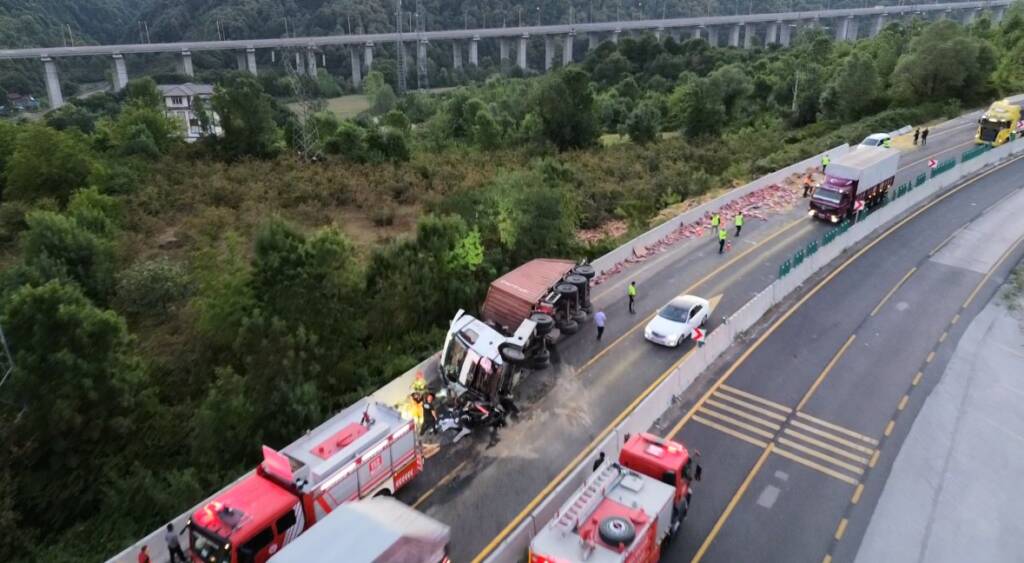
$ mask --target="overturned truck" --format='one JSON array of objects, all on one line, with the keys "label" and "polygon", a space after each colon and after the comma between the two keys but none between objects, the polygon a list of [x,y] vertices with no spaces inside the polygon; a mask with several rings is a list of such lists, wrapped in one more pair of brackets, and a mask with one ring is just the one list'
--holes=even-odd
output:
[{"label": "overturned truck", "polygon": [[535,259],[509,272],[491,283],[487,296],[481,308],[481,319],[459,310],[451,323],[438,365],[442,384],[453,396],[468,394],[478,400],[497,404],[502,397],[509,397],[527,369],[543,369],[550,364],[550,347],[564,336],[574,334],[593,312],[590,297],[590,280],[597,274],[590,264],[556,259]]}]

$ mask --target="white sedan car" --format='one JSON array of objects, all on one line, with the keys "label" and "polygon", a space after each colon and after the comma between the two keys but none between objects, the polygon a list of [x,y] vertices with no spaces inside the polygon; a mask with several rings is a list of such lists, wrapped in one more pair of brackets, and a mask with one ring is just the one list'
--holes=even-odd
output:
[{"label": "white sedan car", "polygon": [[705,299],[691,295],[680,295],[664,306],[646,326],[644,332],[644,337],[648,340],[657,344],[673,347],[678,346],[681,341],[689,337],[695,328],[704,325],[711,312],[711,304]]},{"label": "white sedan car", "polygon": [[887,133],[875,133],[877,134],[872,134],[865,138],[859,145],[859,147],[880,147],[887,148],[887,143],[891,143],[891,136]]}]

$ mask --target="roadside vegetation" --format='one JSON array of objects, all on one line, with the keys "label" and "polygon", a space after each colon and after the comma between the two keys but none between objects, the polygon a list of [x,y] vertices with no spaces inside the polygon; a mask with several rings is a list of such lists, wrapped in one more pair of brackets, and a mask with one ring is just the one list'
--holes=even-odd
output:
[{"label": "roadside vegetation", "polygon": [[[256,463],[262,443],[279,448],[335,411],[414,365],[440,346],[447,321],[458,308],[474,309],[493,277],[535,256],[594,257],[649,226],[659,211],[873,133],[955,114],[1024,88],[1024,11],[1017,5],[996,28],[984,17],[967,29],[949,21],[888,26],[877,38],[837,45],[822,31],[802,32],[791,49],[742,50],[643,37],[603,44],[579,64],[542,77],[494,76],[444,93],[396,96],[390,76],[374,71],[364,81],[369,109],[348,120],[324,111],[301,123],[280,99],[290,91],[282,76],[229,74],[220,81],[210,109],[218,112],[226,135],[185,146],[163,114],[153,81],[140,79],[119,95],[98,94],[51,113],[42,124],[0,123],[0,316],[16,367],[0,392],[0,559],[19,561],[92,561],[105,558],[185,509]],[[308,126],[322,158],[313,164],[296,158],[295,131]],[[624,221],[629,233],[585,244],[577,233]]]}]

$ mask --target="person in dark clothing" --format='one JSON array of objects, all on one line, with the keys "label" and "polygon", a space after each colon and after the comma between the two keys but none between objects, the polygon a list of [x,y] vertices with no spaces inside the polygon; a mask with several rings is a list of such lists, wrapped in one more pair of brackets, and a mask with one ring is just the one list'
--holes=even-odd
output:
[{"label": "person in dark clothing", "polygon": [[175,534],[173,523],[168,523],[164,534],[164,538],[167,545],[171,563],[176,563],[174,562],[180,558],[181,563],[189,563],[180,545],[178,535],[185,532],[183,531]]},{"label": "person in dark clothing", "polygon": [[595,460],[593,465],[592,470],[596,472],[599,467],[601,466],[605,459],[605,454],[602,450],[598,456]]},{"label": "person in dark clothing", "polygon": [[427,393],[422,403],[423,415],[423,423],[420,430],[420,435],[422,435],[429,431],[432,435],[437,433],[437,420],[435,400],[435,395],[432,393]]},{"label": "person in dark clothing", "polygon": [[810,174],[805,176],[803,184],[803,193],[802,197],[806,198],[809,197],[813,189],[813,180]]},{"label": "person in dark clothing", "polygon": [[913,140],[913,144],[916,146],[918,143],[920,138],[921,132],[920,128],[916,128],[914,133]]},{"label": "person in dark clothing", "polygon": [[922,146],[926,145],[927,143],[927,139],[929,134],[929,130],[930,129],[926,128],[922,131],[921,136],[921,142]]}]

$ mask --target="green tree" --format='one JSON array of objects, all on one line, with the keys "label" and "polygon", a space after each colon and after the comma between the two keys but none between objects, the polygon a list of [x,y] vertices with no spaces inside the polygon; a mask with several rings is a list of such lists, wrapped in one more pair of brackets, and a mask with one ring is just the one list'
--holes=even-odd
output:
[{"label": "green tree", "polygon": [[165,316],[172,306],[186,299],[191,292],[191,284],[186,271],[182,265],[172,262],[165,257],[137,262],[117,275],[117,289],[116,303],[119,309],[127,313],[140,316],[147,315],[155,319]]},{"label": "green tree", "polygon": [[616,50],[595,65],[593,72],[593,77],[595,81],[604,86],[610,86],[618,83],[630,73],[630,64],[629,60]]},{"label": "green tree", "polygon": [[[974,91],[986,85],[977,83],[979,74],[993,69],[977,68],[982,64],[992,64],[978,56],[983,53],[979,40],[971,37],[956,23],[949,21],[940,21],[930,25],[911,41],[909,51],[900,57],[891,80],[894,97],[906,103],[919,103],[954,98],[969,99]],[[991,53],[984,53],[987,59]]]},{"label": "green tree", "polygon": [[395,129],[400,131],[404,134],[408,134],[411,129],[411,123],[404,113],[396,109],[388,112],[381,119],[381,124]]},{"label": "green tree", "polygon": [[5,198],[27,200],[51,197],[65,202],[75,190],[84,185],[93,168],[93,160],[84,139],[40,125],[29,125],[23,127],[17,137],[13,154],[8,160],[6,167],[7,184],[4,194]]},{"label": "green tree", "polygon": [[397,103],[397,98],[391,86],[385,80],[383,75],[378,71],[372,71],[368,73],[363,82],[363,91],[367,97],[370,103],[370,112],[376,115],[382,115],[393,109]]},{"label": "green tree", "polygon": [[520,264],[534,258],[549,256],[561,257],[571,256],[576,247],[575,231],[578,225],[578,205],[567,188],[563,185],[534,170],[527,172],[504,173],[498,176],[488,188],[496,197],[496,223],[500,242],[506,250],[509,264]]},{"label": "green tree", "polygon": [[365,140],[365,132],[363,128],[351,121],[343,121],[338,127],[333,137],[328,140],[325,146],[326,151],[330,154],[340,155],[346,159],[355,162],[363,162],[367,159]]},{"label": "green tree", "polygon": [[2,323],[7,337],[13,345],[14,372],[3,389],[7,400],[0,404],[9,415],[15,408],[21,413],[3,428],[5,443],[18,453],[8,461],[16,478],[15,505],[28,524],[49,530],[61,530],[84,516],[94,515],[103,490],[104,465],[132,431],[132,405],[145,379],[125,324],[115,313],[97,308],[74,286],[52,281],[39,287],[25,286],[12,294],[4,310]]},{"label": "green tree", "polygon": [[0,197],[3,197],[7,182],[7,166],[15,151],[17,138],[20,130],[17,126],[4,120],[0,120]]},{"label": "green tree", "polygon": [[158,156],[167,152],[173,144],[179,140],[181,132],[178,124],[161,110],[134,101],[128,104],[116,120],[105,125],[108,129],[108,137],[112,146],[122,154],[127,155],[138,154],[148,156]]},{"label": "green tree", "polygon": [[95,129],[95,116],[89,111],[74,103],[69,103],[56,110],[48,112],[45,116],[45,121],[48,126],[61,131],[69,129],[76,129],[84,134],[91,134]]},{"label": "green tree", "polygon": [[599,134],[594,106],[594,98],[589,86],[589,77],[584,71],[576,67],[570,67],[562,71],[545,77],[538,93],[537,104],[539,116],[542,122],[545,135],[560,150],[588,147],[594,144]]},{"label": "green tree", "polygon": [[275,123],[271,98],[263,90],[256,78],[246,74],[232,75],[224,86],[218,86],[212,99],[214,110],[219,116],[224,135],[220,142],[228,158],[241,158],[247,156],[265,158],[277,154],[281,147],[280,131]]},{"label": "green tree", "polygon": [[686,136],[692,138],[718,135],[726,123],[726,111],[717,89],[710,80],[701,78],[679,85],[670,97],[669,105]]},{"label": "green tree", "polygon": [[130,80],[125,89],[126,97],[131,103],[136,104],[142,107],[153,109],[162,109],[164,105],[164,99],[163,95],[158,88],[156,82],[151,78],[145,77],[138,79]]},{"label": "green tree", "polygon": [[833,77],[823,94],[821,105],[824,113],[829,116],[840,117],[852,121],[866,114],[873,104],[879,91],[879,82],[875,66],[868,54],[860,51],[854,51],[835,69]]},{"label": "green tree", "polygon": [[372,161],[383,162],[399,162],[408,161],[410,157],[410,151],[406,137],[401,131],[391,127],[383,126],[372,129],[365,137],[368,158]]},{"label": "green tree", "polygon": [[659,137],[661,121],[661,115],[656,105],[652,101],[646,100],[638,105],[628,117],[625,128],[627,133],[634,142],[643,145],[656,141]]},{"label": "green tree", "polygon": [[474,120],[473,131],[473,138],[476,145],[486,150],[492,150],[498,148],[502,142],[502,134],[500,128],[489,111],[485,109],[477,112]]},{"label": "green tree", "polygon": [[26,216],[27,229],[22,237],[22,252],[25,264],[43,280],[53,279],[77,283],[90,297],[101,303],[105,302],[112,289],[112,282],[115,263],[113,246],[108,240],[88,230],[73,218],[49,211],[31,211]]},{"label": "green tree", "polygon": [[724,107],[727,116],[734,116],[737,109],[753,92],[753,83],[749,72],[744,69],[742,65],[735,63],[720,67],[707,76],[713,87],[719,94],[719,98]]}]

